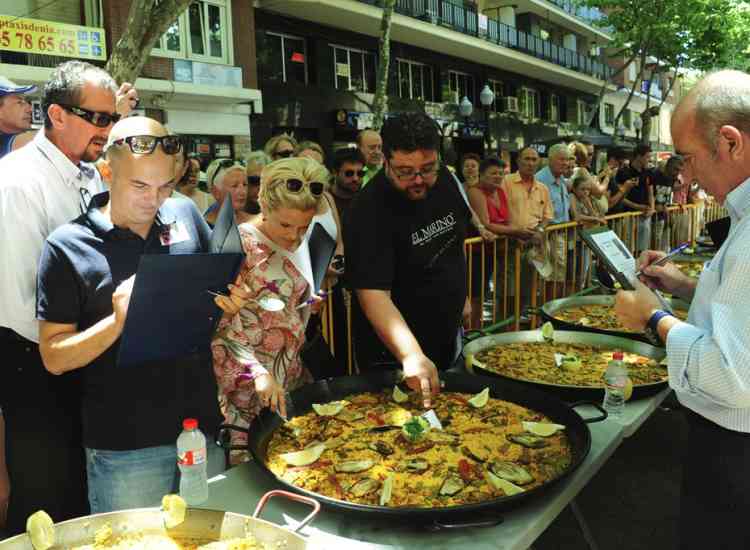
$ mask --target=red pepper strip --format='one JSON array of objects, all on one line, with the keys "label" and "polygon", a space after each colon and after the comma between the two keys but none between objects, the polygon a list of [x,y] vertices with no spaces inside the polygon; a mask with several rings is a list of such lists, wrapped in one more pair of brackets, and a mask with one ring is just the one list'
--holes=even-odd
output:
[{"label": "red pepper strip", "polygon": [[451,394],[447,394],[448,397],[465,405],[469,405],[468,400],[463,397],[459,395]]},{"label": "red pepper strip", "polygon": [[319,460],[309,465],[293,467],[288,467],[286,471],[296,472],[299,471],[303,471],[309,469],[316,469],[326,467],[332,465],[332,462],[327,460]]},{"label": "red pepper strip", "polygon": [[464,433],[476,433],[483,432],[488,430],[488,428],[484,427],[474,427],[476,428],[472,428],[464,430]]},{"label": "red pepper strip", "polygon": [[367,417],[377,424],[378,426],[382,426],[386,424],[384,418],[371,411],[371,412],[368,413]]},{"label": "red pepper strip", "polygon": [[333,485],[336,491],[337,498],[342,499],[343,499],[343,489],[339,482],[334,474],[329,474],[328,478],[329,482]]},{"label": "red pepper strip", "polygon": [[460,475],[464,481],[469,482],[473,479],[475,472],[471,465],[465,459],[461,459],[458,463],[458,469]]},{"label": "red pepper strip", "polygon": [[407,454],[415,454],[423,452],[428,450],[432,448],[435,444],[432,442],[428,442],[428,443],[420,447],[415,448],[408,451],[407,450]]}]

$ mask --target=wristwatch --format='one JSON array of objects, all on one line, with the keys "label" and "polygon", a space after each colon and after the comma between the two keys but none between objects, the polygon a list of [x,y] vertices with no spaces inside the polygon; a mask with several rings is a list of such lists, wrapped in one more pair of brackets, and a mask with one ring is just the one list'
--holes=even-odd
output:
[{"label": "wristwatch", "polygon": [[663,310],[656,310],[650,317],[644,330],[645,335],[650,341],[656,345],[663,346],[665,342],[660,337],[657,330],[658,325],[661,319],[667,316],[672,316],[672,314]]}]

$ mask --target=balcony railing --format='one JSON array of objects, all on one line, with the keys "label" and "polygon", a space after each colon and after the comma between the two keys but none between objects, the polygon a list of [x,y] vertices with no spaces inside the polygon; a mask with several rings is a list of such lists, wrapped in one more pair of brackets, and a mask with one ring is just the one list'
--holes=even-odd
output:
[{"label": "balcony railing", "polygon": [[[478,14],[474,10],[443,0],[397,0],[395,9],[398,13],[447,27],[455,31],[476,37],[501,46],[507,47],[582,73],[604,80],[608,79],[612,71],[609,66],[590,57],[558,45],[505,24],[494,18],[488,18],[486,27],[480,27]],[[359,0],[370,5],[382,6],[380,0]]]},{"label": "balcony railing", "polygon": [[549,2],[557,6],[572,15],[589,23],[593,23],[603,18],[602,12],[597,9],[578,5],[574,0],[546,0]]}]

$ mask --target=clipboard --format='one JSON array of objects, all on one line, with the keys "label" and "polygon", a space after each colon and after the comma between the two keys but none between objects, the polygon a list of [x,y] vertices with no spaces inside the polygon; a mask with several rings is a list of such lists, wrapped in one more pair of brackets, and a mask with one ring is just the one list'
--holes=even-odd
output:
[{"label": "clipboard", "polygon": [[[605,226],[582,230],[581,235],[584,241],[598,259],[602,261],[610,274],[620,285],[623,290],[634,290],[637,277],[636,259],[615,232]],[[652,291],[660,302],[662,309],[672,313],[672,308],[659,291],[652,289]]]},{"label": "clipboard", "polygon": [[189,254],[144,254],[140,259],[116,362],[119,367],[130,367],[147,363],[179,359],[191,355],[210,352],[210,342],[223,312],[214,302],[214,297],[206,291],[226,293],[227,285],[235,280],[245,257],[230,200],[224,200],[207,253]]},{"label": "clipboard", "polygon": [[312,295],[320,292],[326,273],[334,254],[336,246],[336,242],[318,221],[315,223],[308,239],[308,244],[314,287],[311,291]]}]

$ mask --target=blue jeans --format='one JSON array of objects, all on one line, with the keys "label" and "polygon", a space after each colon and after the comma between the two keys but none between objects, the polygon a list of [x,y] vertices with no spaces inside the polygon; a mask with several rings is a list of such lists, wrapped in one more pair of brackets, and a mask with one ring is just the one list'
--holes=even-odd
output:
[{"label": "blue jeans", "polygon": [[[167,445],[133,450],[121,451],[102,450],[86,448],[86,461],[88,484],[88,497],[92,514],[135,508],[160,506],[164,494],[177,493],[179,488],[179,472],[175,445]],[[209,440],[207,444],[207,473],[209,478],[224,472],[226,464],[224,450]]]}]

